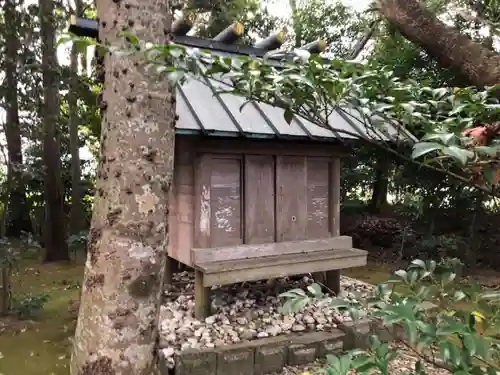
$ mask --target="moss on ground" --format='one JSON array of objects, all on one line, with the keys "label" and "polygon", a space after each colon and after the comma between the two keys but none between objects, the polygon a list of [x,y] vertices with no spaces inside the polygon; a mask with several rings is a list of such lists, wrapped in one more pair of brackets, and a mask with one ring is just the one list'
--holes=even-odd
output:
[{"label": "moss on ground", "polygon": [[78,298],[79,292],[78,285],[81,281],[83,273],[83,261],[71,264],[51,264],[41,265],[32,261],[23,263],[15,274],[13,282],[13,291],[16,298],[27,294],[38,295],[45,293],[49,295],[49,299],[41,313],[33,320],[26,320],[22,321],[11,319],[3,321],[3,329],[0,318],[0,375],[68,375],[70,341],[74,332],[75,320],[69,310],[70,302]]}]

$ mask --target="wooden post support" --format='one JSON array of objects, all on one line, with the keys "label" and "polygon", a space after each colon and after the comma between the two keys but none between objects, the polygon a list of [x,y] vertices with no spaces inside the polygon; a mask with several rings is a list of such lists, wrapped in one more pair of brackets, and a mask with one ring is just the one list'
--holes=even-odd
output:
[{"label": "wooden post support", "polygon": [[210,295],[211,288],[203,286],[203,273],[195,268],[195,318],[202,321],[210,315],[211,300]]},{"label": "wooden post support", "polygon": [[339,295],[341,291],[340,278],[340,271],[338,270],[331,270],[326,272],[326,276],[325,285],[327,287],[329,292],[333,292],[337,297]]},{"label": "wooden post support", "polygon": [[172,258],[167,255],[166,259],[165,268],[164,273],[165,271],[164,278],[164,285],[167,286],[171,285],[173,281],[173,277],[174,269],[176,262]]},{"label": "wooden post support", "polygon": [[321,285],[324,285],[326,282],[326,273],[324,272],[316,272],[311,274],[315,282]]}]

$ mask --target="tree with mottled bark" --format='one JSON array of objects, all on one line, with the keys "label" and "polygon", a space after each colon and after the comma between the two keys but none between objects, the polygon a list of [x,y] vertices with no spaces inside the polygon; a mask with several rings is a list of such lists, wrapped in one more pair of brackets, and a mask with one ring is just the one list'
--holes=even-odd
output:
[{"label": "tree with mottled bark", "polygon": [[[78,90],[79,84],[78,69],[79,55],[77,43],[73,43],[70,54],[70,91],[68,95],[68,102],[70,121],[70,141],[71,163],[71,198],[70,221],[70,233],[74,234],[78,233],[84,229],[84,223],[82,199],[83,196],[82,192],[81,169],[79,153],[80,145],[80,141],[78,136],[78,132],[80,121],[78,113]],[[81,15],[82,11],[82,4],[81,0],[75,0],[75,15]]]},{"label": "tree with mottled bark", "polygon": [[429,55],[436,59],[444,66],[455,69],[474,86],[481,87],[500,83],[500,55],[482,44],[474,42],[467,36],[462,34],[456,29],[446,25],[420,2],[416,0],[376,0],[379,10],[389,23],[398,29],[407,39],[423,48]]},{"label": "tree with mottled bark", "polygon": [[18,96],[18,73],[17,68],[19,44],[18,30],[19,28],[15,0],[6,0],[3,4],[6,43],[5,50],[5,76],[6,81],[5,94],[6,118],[5,131],[8,158],[7,162],[8,172],[8,190],[7,209],[5,221],[5,236],[19,238],[23,232],[32,233],[32,226],[26,197],[25,184],[23,177],[23,161],[21,143],[21,134],[19,117]]},{"label": "tree with mottled bark", "polygon": [[105,79],[102,106],[101,155],[97,174],[96,197],[88,245],[88,252],[78,320],[71,363],[71,375],[102,375],[106,374],[127,375],[151,374],[155,363],[155,346],[158,334],[158,321],[168,238],[168,198],[173,175],[175,107],[174,91],[166,81],[161,81],[149,74],[140,51],[129,56],[111,52],[114,48],[129,49],[121,33],[124,29],[144,41],[160,44],[168,44],[171,18],[169,2],[162,0],[129,0],[125,1],[97,0],[100,42],[110,47],[105,57]]},{"label": "tree with mottled bark", "polygon": [[43,121],[43,149],[45,206],[44,235],[44,250],[43,262],[50,262],[65,261],[69,260],[69,253],[66,238],[66,220],[64,210],[64,195],[61,174],[59,139],[57,127],[59,116],[59,93],[58,88],[59,76],[55,40],[55,28],[54,5],[53,1],[39,0],[39,10],[42,50],[42,71],[43,77],[44,99],[41,112]]}]

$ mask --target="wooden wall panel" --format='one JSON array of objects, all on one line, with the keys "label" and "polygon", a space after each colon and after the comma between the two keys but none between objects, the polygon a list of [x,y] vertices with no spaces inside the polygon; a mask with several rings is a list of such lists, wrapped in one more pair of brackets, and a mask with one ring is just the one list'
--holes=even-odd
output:
[{"label": "wooden wall panel", "polygon": [[245,203],[244,207],[245,239],[245,243],[250,244],[257,244],[270,243],[275,241],[275,168],[274,157],[271,155],[247,155],[245,158],[245,173],[244,177],[245,185]]},{"label": "wooden wall panel", "polygon": [[328,159],[316,158],[307,158],[307,239],[328,237],[330,232],[329,213],[329,187],[330,163]]},{"label": "wooden wall panel", "polygon": [[176,153],[175,158],[174,181],[175,205],[173,210],[169,216],[175,215],[175,219],[170,221],[175,229],[175,233],[171,239],[173,242],[169,249],[169,255],[175,259],[187,265],[191,265],[191,249],[194,243],[194,152],[192,144],[187,138],[176,142]]},{"label": "wooden wall panel", "polygon": [[331,236],[340,236],[340,176],[341,162],[340,158],[335,158],[330,165],[330,193],[329,191],[330,199],[330,211],[329,215],[330,219],[330,230]]},{"label": "wooden wall panel", "polygon": [[242,203],[241,198],[241,158],[212,158],[210,161],[211,166],[210,187],[210,247],[242,244],[242,232],[241,207]]},{"label": "wooden wall panel", "polygon": [[296,156],[278,156],[276,168],[276,219],[277,241],[282,241],[303,240],[307,238],[307,200],[306,157]]}]

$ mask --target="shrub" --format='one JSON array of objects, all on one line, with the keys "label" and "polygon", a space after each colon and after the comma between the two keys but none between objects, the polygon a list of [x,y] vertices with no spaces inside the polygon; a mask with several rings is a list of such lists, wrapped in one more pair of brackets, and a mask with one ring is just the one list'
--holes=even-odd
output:
[{"label": "shrub", "polygon": [[[500,333],[500,292],[481,290],[474,281],[465,286],[456,280],[462,265],[456,258],[439,262],[433,261],[414,260],[406,270],[397,270],[389,280],[376,286],[372,294],[364,301],[351,301],[340,298],[326,298],[318,284],[309,285],[307,292],[298,289],[282,294],[287,300],[282,308],[286,311],[293,312],[301,309],[310,302],[325,303],[340,312],[347,311],[355,323],[363,317],[370,319],[372,324],[381,328],[397,324],[404,328],[405,336],[393,334],[392,339],[405,347],[414,354],[417,359],[414,370],[407,374],[422,375],[426,374],[424,363],[431,363],[456,375],[496,375],[499,370],[500,347],[498,337]],[[323,372],[329,375],[344,375],[351,370],[355,370],[357,374],[389,374],[389,364],[400,356],[401,352],[384,342],[375,334],[371,338],[367,349],[350,351],[341,356],[328,356],[327,365]],[[431,310],[423,307],[431,304],[437,307]]]},{"label": "shrub", "polygon": [[44,294],[33,295],[29,294],[18,298],[14,298],[13,310],[17,314],[20,319],[28,319],[37,317],[43,309],[45,304],[49,301],[49,294],[42,293]]}]

